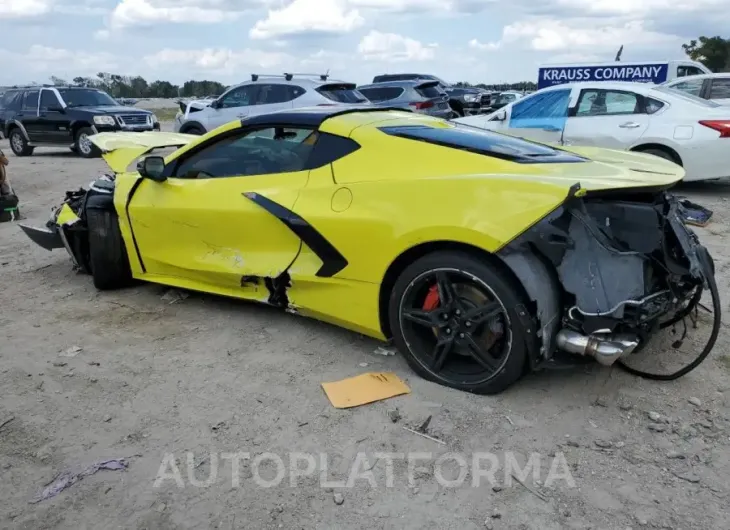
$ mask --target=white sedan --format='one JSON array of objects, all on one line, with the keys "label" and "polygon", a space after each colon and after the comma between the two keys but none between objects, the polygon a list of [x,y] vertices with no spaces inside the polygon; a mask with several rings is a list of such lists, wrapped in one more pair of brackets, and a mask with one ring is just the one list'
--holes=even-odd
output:
[{"label": "white sedan", "polygon": [[645,152],[673,161],[685,169],[685,181],[692,181],[730,177],[730,107],[725,106],[659,85],[625,82],[567,83],[543,89],[490,114],[458,118],[453,121],[481,128],[509,133],[538,141],[577,145],[584,145]]}]

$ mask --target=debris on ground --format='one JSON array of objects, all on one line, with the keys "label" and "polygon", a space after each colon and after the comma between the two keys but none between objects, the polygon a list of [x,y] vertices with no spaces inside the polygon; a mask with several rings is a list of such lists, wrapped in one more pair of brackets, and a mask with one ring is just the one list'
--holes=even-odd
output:
[{"label": "debris on ground", "polygon": [[403,429],[412,433],[420,436],[440,444],[442,445],[446,445],[446,442],[443,441],[428,435],[424,433],[404,426]]},{"label": "debris on ground", "polygon": [[333,498],[334,501],[336,505],[342,505],[344,502],[344,497],[342,493],[336,492],[338,493],[334,493]]},{"label": "debris on ground", "polygon": [[183,291],[176,289],[168,289],[161,297],[161,299],[170,303],[171,304],[177,303],[186,299],[189,297],[189,292]]},{"label": "debris on ground", "polygon": [[128,462],[123,458],[118,458],[95,463],[77,472],[65,471],[56,476],[43,490],[37,497],[30,501],[32,503],[37,503],[54,497],[67,488],[81,480],[85,477],[94,474],[100,470],[126,470],[128,467]]},{"label": "debris on ground", "polygon": [[694,397],[690,397],[688,400],[689,403],[696,407],[700,407],[702,405],[701,401],[698,398]]},{"label": "debris on ground", "polygon": [[11,416],[0,423],[0,430],[15,419],[15,417],[13,416]]},{"label": "debris on ground", "polygon": [[394,349],[381,347],[377,347],[374,351],[375,354],[385,356],[392,356],[396,355],[396,353]]},{"label": "debris on ground", "polygon": [[401,418],[401,416],[400,412],[398,408],[396,408],[388,411],[388,415],[390,419],[393,423],[397,423]]},{"label": "debris on ground", "polygon": [[683,198],[679,198],[679,216],[686,224],[703,227],[709,224],[714,212],[698,204]]},{"label": "debris on ground", "polygon": [[79,354],[82,350],[82,348],[77,346],[73,346],[59,353],[60,356],[67,357],[74,357]]},{"label": "debris on ground", "polygon": [[433,415],[429,415],[423,423],[419,426],[417,430],[421,433],[427,433],[428,426],[429,426]]},{"label": "debris on ground", "polygon": [[331,403],[336,408],[350,408],[386,399],[400,395],[410,393],[410,389],[395,373],[378,373],[370,372],[336,382],[322,383],[322,387]]}]

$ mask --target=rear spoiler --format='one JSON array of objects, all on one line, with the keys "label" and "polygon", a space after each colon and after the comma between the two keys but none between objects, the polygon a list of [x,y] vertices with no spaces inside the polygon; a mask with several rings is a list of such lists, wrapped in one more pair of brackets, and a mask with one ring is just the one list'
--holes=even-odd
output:
[{"label": "rear spoiler", "polygon": [[419,84],[414,87],[415,89],[428,88],[429,88],[440,85],[438,81],[429,80]]}]

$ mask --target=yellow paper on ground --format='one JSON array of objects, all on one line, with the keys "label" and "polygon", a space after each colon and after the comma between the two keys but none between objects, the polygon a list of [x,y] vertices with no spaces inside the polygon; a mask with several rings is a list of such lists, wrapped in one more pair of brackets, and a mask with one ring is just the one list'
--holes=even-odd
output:
[{"label": "yellow paper on ground", "polygon": [[322,383],[322,387],[333,406],[337,408],[348,408],[362,405],[404,394],[410,393],[409,387],[393,373],[375,373],[371,372],[339,381],[326,383]]}]

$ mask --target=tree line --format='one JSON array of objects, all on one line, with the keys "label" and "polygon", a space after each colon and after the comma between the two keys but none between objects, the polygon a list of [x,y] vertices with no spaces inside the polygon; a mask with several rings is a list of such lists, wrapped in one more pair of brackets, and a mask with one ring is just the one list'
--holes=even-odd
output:
[{"label": "tree line", "polygon": [[[126,76],[104,72],[100,72],[94,77],[76,77],[69,81],[53,76],[49,79],[55,85],[70,85],[92,87],[103,89],[115,98],[164,98],[187,97],[198,98],[221,94],[227,87],[220,82],[207,80],[190,80],[180,85],[161,80],[149,82],[141,76]],[[708,37],[702,36],[681,46],[684,51],[692,60],[700,62],[713,72],[730,72],[730,40],[719,36]],[[508,90],[527,91],[536,90],[536,84],[531,81],[512,83],[488,84],[481,83],[475,84],[461,81],[454,84],[461,87],[472,86],[492,90]]]}]

